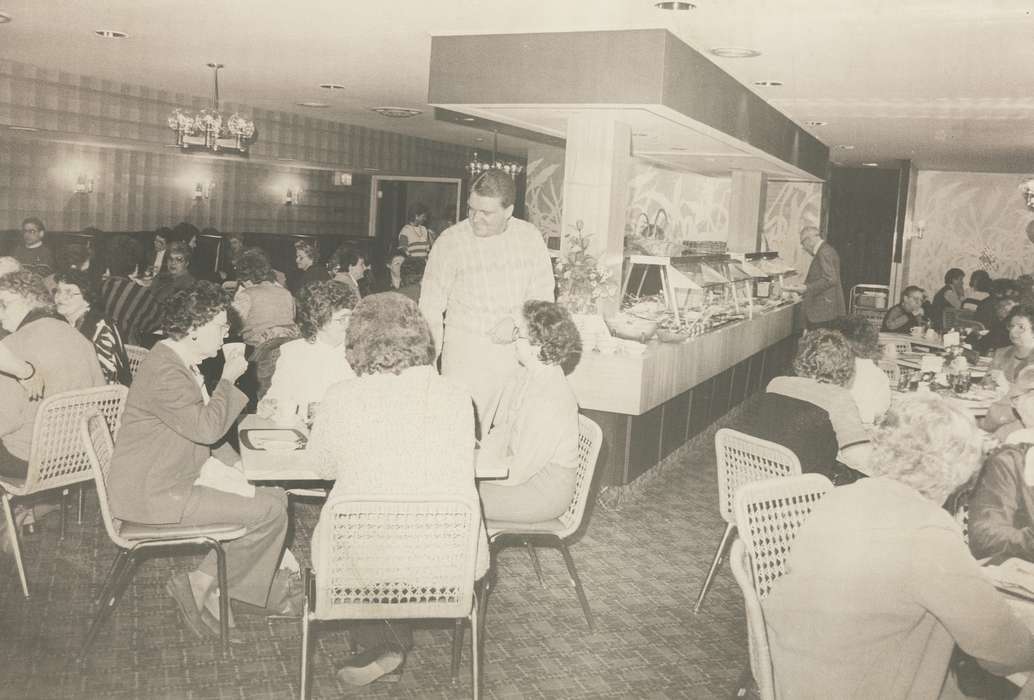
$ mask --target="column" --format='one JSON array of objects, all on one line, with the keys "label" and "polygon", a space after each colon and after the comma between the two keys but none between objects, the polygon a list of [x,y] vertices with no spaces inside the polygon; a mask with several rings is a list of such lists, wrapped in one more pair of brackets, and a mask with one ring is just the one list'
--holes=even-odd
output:
[{"label": "column", "polygon": [[733,252],[754,252],[760,249],[767,185],[767,177],[765,173],[753,171],[733,171],[731,179],[731,190],[729,212],[728,251]]}]

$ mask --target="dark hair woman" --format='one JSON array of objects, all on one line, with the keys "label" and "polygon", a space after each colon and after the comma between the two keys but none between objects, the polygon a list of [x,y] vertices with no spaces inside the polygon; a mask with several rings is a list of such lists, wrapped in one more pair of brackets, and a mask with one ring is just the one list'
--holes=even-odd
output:
[{"label": "dark hair woman", "polygon": [[58,313],[79,330],[93,345],[103,374],[107,383],[129,386],[132,380],[127,354],[119,331],[114,322],[104,314],[98,292],[88,271],[68,270],[55,275],[56,288],[53,296]]},{"label": "dark hair woman", "polygon": [[289,291],[276,283],[268,254],[262,248],[246,248],[236,257],[235,270],[240,285],[234,297],[233,308],[241,325],[240,334],[243,341],[249,345],[256,346],[275,337],[297,337],[297,328],[294,321],[295,311],[295,300]]}]

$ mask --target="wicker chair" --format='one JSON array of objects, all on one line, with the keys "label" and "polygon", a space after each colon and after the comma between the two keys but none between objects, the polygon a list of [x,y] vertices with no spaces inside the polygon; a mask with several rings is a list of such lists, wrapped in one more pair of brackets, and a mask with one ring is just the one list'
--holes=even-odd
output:
[{"label": "wicker chair", "polygon": [[131,375],[135,377],[137,371],[145,356],[148,354],[149,350],[143,347],[135,345],[126,345],[125,348],[129,363]]},{"label": "wicker chair", "polygon": [[897,354],[907,354],[912,352],[912,346],[911,342],[902,338],[895,336],[889,336],[881,333],[879,337],[879,344],[881,347],[889,344],[892,344]]},{"label": "wicker chair", "polygon": [[786,571],[786,563],[797,533],[815,505],[833,486],[827,478],[818,474],[806,474],[789,478],[773,479],[745,485],[737,493],[735,501],[736,522],[740,539],[733,543],[730,561],[733,574],[744,596],[751,669],[763,700],[775,700],[774,675],[761,601],[769,594],[774,584]]},{"label": "wicker chair", "polygon": [[[44,398],[39,405],[35,419],[26,477],[19,479],[0,475],[0,486],[8,534],[25,598],[30,596],[12,508],[12,499],[25,497],[45,491],[61,488],[67,493],[68,486],[88,481],[92,478],[89,462],[80,442],[79,425],[84,417],[96,411],[103,415],[111,432],[117,434],[128,389],[120,384],[97,387],[60,393]],[[62,497],[61,520],[61,532],[64,533],[64,500]]]},{"label": "wicker chair", "polygon": [[307,698],[310,690],[308,675],[312,623],[330,620],[370,620],[428,618],[453,618],[458,621],[453,641],[452,673],[455,680],[460,660],[461,624],[468,619],[471,625],[473,696],[480,697],[480,648],[479,601],[474,588],[481,513],[479,500],[473,493],[471,498],[390,498],[334,497],[324,506],[314,542],[313,560],[317,571],[305,570],[306,603],[302,621],[301,698]]},{"label": "wicker chair", "polygon": [[[247,529],[237,524],[217,524],[204,526],[146,525],[122,522],[111,515],[106,486],[114,444],[105,423],[96,413],[81,420],[79,435],[97,489],[103,523],[110,539],[119,549],[96,600],[97,610],[80,650],[78,660],[82,664],[103,623],[113,610],[124,587],[131,580],[140,553],[160,548],[175,549],[176,553],[185,545],[204,545],[215,549],[217,553],[217,575],[219,591],[227,591],[226,564],[222,543],[242,537]],[[228,596],[219,595],[222,649],[224,654],[228,651]]]},{"label": "wicker chair", "polygon": [[718,480],[720,513],[726,524],[725,530],[716,550],[711,566],[699,593],[693,613],[699,613],[705,597],[722,562],[735,529],[734,499],[738,489],[745,484],[761,480],[798,475],[802,472],[798,456],[785,446],[764,440],[727,428],[717,430],[715,437],[716,460]]},{"label": "wicker chair", "polygon": [[579,415],[578,461],[576,469],[574,494],[568,509],[557,518],[537,523],[517,523],[486,519],[486,527],[494,556],[502,548],[516,544],[522,544],[527,547],[540,583],[542,584],[541,570],[534,547],[535,543],[560,549],[564,559],[571,582],[575,589],[590,631],[594,631],[594,623],[590,607],[566,541],[572,535],[580,528],[588,501],[602,439],[602,431],[596,423],[587,417]]},{"label": "wicker chair", "polygon": [[892,389],[897,387],[901,373],[900,367],[896,362],[887,360],[880,360],[877,365],[887,376]]}]

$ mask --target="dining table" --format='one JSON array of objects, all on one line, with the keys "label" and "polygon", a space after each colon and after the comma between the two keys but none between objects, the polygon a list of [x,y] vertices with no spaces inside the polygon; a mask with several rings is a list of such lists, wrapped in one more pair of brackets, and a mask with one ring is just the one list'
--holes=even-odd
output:
[{"label": "dining table", "polygon": [[[238,424],[239,451],[244,475],[249,482],[289,481],[296,482],[328,481],[318,473],[312,463],[312,455],[307,451],[308,431],[302,423],[285,425],[254,414],[248,414]],[[479,480],[502,479],[508,476],[508,468],[483,460],[476,460],[475,478]]]}]

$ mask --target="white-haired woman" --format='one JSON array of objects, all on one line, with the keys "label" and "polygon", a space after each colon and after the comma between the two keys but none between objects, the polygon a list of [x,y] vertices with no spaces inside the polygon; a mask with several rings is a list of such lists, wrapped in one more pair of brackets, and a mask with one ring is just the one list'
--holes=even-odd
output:
[{"label": "white-haired woman", "polygon": [[790,557],[787,574],[777,582],[763,603],[779,697],[937,698],[956,681],[949,675],[949,661],[955,644],[989,670],[1002,675],[1034,668],[1034,637],[984,575],[966,547],[957,523],[941,506],[948,496],[971,477],[982,459],[981,436],[971,418],[938,396],[906,399],[890,411],[876,436],[870,478],[830,491],[816,507],[800,531]]}]

